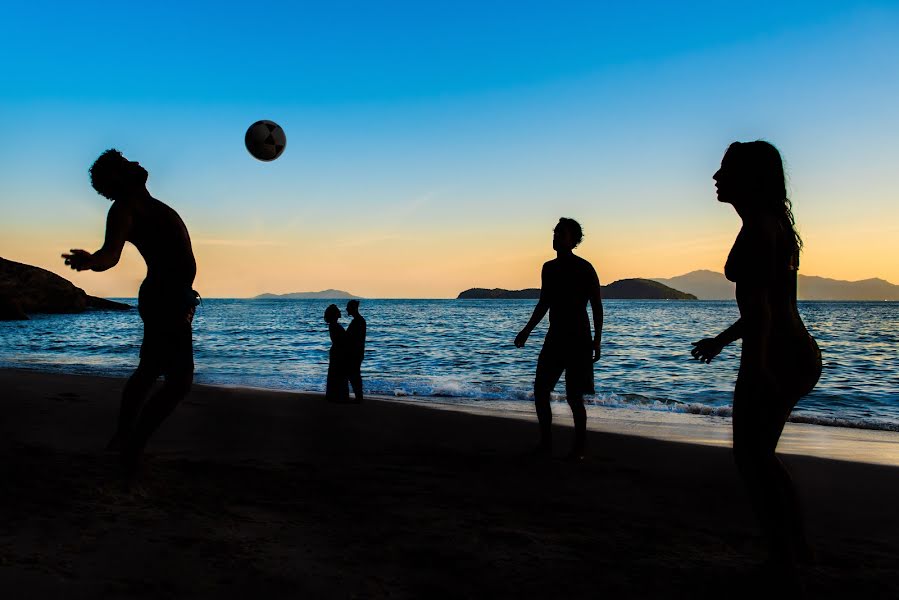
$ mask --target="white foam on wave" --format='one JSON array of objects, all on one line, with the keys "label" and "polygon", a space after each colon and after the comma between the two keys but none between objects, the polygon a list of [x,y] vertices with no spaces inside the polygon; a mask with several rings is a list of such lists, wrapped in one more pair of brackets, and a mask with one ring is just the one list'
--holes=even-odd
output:
[{"label": "white foam on wave", "polygon": [[[365,378],[366,389],[369,394],[454,403],[489,406],[499,403],[533,403],[533,391],[529,388],[511,389],[466,382],[462,378],[432,377],[415,381],[388,381],[375,378]],[[732,404],[718,405],[696,402],[684,402],[668,398],[656,398],[634,393],[605,393],[586,397],[587,406],[627,410],[679,413],[703,416],[731,418],[733,411]],[[216,373],[205,375],[201,373],[194,381],[202,383],[281,390],[324,392],[324,378],[290,374],[280,377],[262,376],[234,373]],[[33,356],[26,360],[0,361],[0,368],[14,368],[118,377],[127,376],[131,366],[111,366],[108,361],[81,361],[61,362],[56,356],[52,361]],[[833,427],[894,432],[899,432],[899,423],[875,418],[838,417],[814,414],[800,410],[789,418],[789,422]],[[566,403],[564,392],[553,392],[553,403]]]},{"label": "white foam on wave", "polygon": [[840,418],[821,416],[813,416],[801,414],[794,414],[789,418],[789,422],[800,423],[837,427],[873,430],[899,432],[899,424],[876,419],[858,419]]},{"label": "white foam on wave", "polygon": [[[394,384],[385,388],[372,387],[370,392],[398,397],[434,398],[444,402],[483,403],[488,405],[498,402],[533,402],[533,391],[529,389],[512,390],[495,388],[489,389],[457,379],[435,378],[419,382],[405,382],[401,385]],[[639,394],[629,393],[622,394],[607,393],[586,397],[587,406],[629,410],[645,410],[657,412],[670,412],[715,417],[732,418],[733,405],[715,405],[696,402],[684,402],[667,398],[655,398]],[[827,426],[886,431],[899,431],[899,424],[884,420],[844,417],[832,417],[799,412],[790,417],[789,422]],[[566,403],[564,392],[554,392],[551,397],[554,403]]]}]

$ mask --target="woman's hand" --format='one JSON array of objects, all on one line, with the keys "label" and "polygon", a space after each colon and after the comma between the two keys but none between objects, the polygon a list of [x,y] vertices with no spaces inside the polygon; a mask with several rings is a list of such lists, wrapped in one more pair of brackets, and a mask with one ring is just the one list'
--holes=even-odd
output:
[{"label": "woman's hand", "polygon": [[704,338],[704,339],[691,343],[694,347],[691,351],[691,353],[694,358],[707,364],[711,362],[712,359],[720,353],[724,346],[715,338]]},{"label": "woman's hand", "polygon": [[526,328],[519,332],[514,341],[515,347],[519,348],[523,348],[531,332]]}]

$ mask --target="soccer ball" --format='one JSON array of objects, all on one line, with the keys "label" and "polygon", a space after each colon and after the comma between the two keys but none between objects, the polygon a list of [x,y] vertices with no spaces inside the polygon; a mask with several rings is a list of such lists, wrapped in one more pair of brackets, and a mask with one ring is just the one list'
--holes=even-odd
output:
[{"label": "soccer ball", "polygon": [[245,136],[245,145],[250,154],[258,160],[267,162],[277,159],[283,152],[286,146],[286,134],[280,125],[268,120],[261,120],[252,124],[248,129]]}]

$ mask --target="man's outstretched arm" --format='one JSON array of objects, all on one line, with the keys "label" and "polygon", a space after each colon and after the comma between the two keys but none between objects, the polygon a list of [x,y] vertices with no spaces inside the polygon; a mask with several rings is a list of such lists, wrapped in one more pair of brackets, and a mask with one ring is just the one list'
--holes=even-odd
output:
[{"label": "man's outstretched arm", "polygon": [[121,256],[122,251],[131,227],[132,219],[130,212],[114,203],[108,214],[105,240],[103,246],[93,254],[81,249],[72,249],[70,254],[62,254],[66,264],[76,271],[88,270],[99,271],[105,271],[117,264]]}]

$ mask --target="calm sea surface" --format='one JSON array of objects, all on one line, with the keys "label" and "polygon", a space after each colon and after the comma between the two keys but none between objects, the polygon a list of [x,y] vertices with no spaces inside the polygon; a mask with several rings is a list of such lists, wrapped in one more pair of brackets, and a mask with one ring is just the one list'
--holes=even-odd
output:
[{"label": "calm sea surface", "polygon": [[[363,300],[361,309],[368,322],[367,354],[362,368],[368,394],[438,398],[443,402],[490,404],[530,401],[534,372],[547,322],[536,329],[524,349],[516,349],[511,342],[528,319],[535,304],[534,300]],[[606,301],[602,359],[596,369],[597,393],[592,404],[630,409],[729,415],[738,364],[739,344],[731,345],[710,366],[691,360],[691,341],[718,333],[738,317],[734,302]],[[323,392],[330,343],[322,315],[328,300],[243,300],[209,299],[199,307],[194,326],[196,382]],[[800,312],[824,353],[824,372],[816,390],[800,401],[793,420],[831,425],[899,431],[899,302],[801,302]],[[0,322],[0,366],[55,371],[125,376],[135,367],[143,328],[136,310],[125,312],[90,312],[79,315],[37,315],[25,322]]]}]

